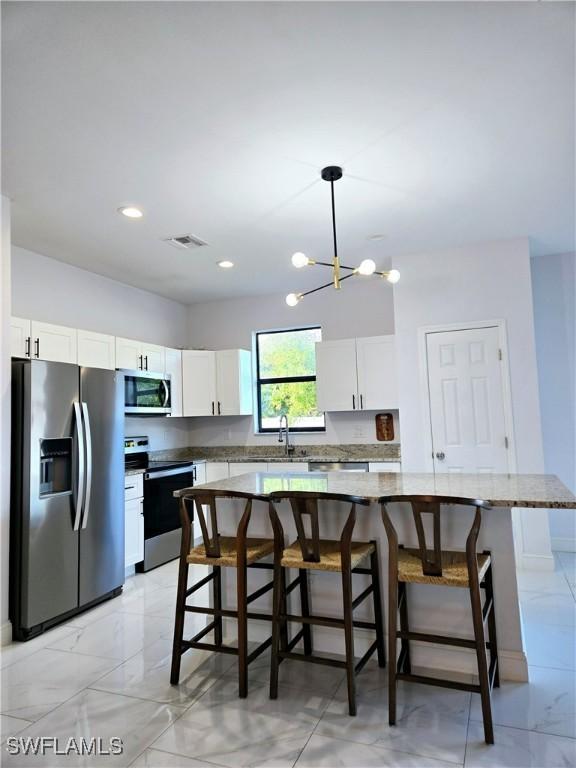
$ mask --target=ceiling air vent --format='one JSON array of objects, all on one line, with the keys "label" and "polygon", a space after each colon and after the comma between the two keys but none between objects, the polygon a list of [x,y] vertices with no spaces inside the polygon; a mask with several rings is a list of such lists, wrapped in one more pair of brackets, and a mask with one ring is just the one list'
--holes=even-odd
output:
[{"label": "ceiling air vent", "polygon": [[173,236],[165,239],[165,242],[179,248],[190,249],[200,247],[207,246],[206,242],[194,235],[190,234],[185,234],[183,235]]}]

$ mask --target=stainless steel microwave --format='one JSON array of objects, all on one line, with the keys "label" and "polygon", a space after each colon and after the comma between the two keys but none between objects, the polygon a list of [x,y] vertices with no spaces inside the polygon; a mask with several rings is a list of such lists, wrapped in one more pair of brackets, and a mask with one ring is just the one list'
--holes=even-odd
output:
[{"label": "stainless steel microwave", "polygon": [[124,395],[125,413],[135,415],[151,415],[155,414],[166,415],[171,413],[171,375],[138,370],[131,370],[119,369],[124,377]]}]

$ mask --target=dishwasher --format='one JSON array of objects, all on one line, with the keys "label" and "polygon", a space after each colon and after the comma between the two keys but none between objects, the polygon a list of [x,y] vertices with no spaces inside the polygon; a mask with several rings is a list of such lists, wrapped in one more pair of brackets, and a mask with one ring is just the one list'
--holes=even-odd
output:
[{"label": "dishwasher", "polygon": [[369,464],[366,462],[310,462],[308,466],[310,472],[330,472],[334,471],[353,472],[369,472]]}]

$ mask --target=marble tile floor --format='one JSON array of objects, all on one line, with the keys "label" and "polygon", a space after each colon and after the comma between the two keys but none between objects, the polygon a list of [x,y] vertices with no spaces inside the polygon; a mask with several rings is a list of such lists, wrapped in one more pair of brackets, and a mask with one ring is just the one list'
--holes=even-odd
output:
[{"label": "marble tile floor", "polygon": [[[12,644],[1,649],[0,763],[4,766],[86,766],[94,764],[140,768],[305,768],[328,767],[369,768],[373,766],[535,768],[576,767],[576,554],[556,553],[554,573],[519,572],[520,599],[530,670],[530,684],[505,683],[493,693],[496,745],[489,747],[484,744],[479,697],[468,693],[415,685],[400,685],[398,695],[398,725],[391,729],[387,724],[387,672],[369,663],[358,680],[358,717],[347,716],[346,686],[342,670],[286,662],[281,666],[279,699],[269,701],[267,658],[258,659],[250,669],[250,698],[238,700],[235,657],[199,652],[184,655],[180,686],[170,686],[169,682],[176,562],[126,580],[124,594],[29,642]],[[122,737],[124,749],[122,755],[98,756],[9,756],[5,739],[14,734],[23,737]],[[187,632],[205,619],[189,615]]]}]

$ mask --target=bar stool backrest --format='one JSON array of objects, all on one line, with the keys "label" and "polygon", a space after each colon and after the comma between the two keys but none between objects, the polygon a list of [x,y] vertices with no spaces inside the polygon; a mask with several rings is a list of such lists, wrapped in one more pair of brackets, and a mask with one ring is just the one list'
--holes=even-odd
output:
[{"label": "bar stool backrest", "polygon": [[[396,502],[407,502],[411,504],[418,543],[418,556],[421,561],[423,575],[442,577],[442,550],[440,517],[442,504],[453,504],[474,507],[476,511],[472,525],[466,541],[466,550],[469,555],[476,552],[476,543],[481,523],[481,509],[490,509],[490,504],[482,500],[457,497],[412,495],[414,496],[392,496],[382,497],[379,501],[382,506],[383,519],[390,542],[398,546],[397,536],[386,510],[386,504]],[[426,539],[426,533],[422,517],[427,514],[433,516],[432,524],[433,536],[430,548]]]},{"label": "bar stool backrest", "polygon": [[[351,504],[351,509],[340,538],[341,548],[344,551],[349,549],[356,518],[356,505],[368,506],[371,500],[365,498],[342,494],[329,494],[304,491],[276,491],[269,495],[271,505],[270,513],[276,541],[283,540],[283,530],[274,506],[274,501],[286,500],[290,502],[303,560],[307,562],[320,562],[320,536],[318,512],[318,504],[320,500]],[[310,536],[306,532],[305,520],[308,516],[310,520]]]},{"label": "bar stool backrest", "polygon": [[[237,491],[226,491],[206,489],[189,490],[181,498],[180,515],[183,531],[190,530],[195,508],[198,521],[200,526],[205,551],[207,558],[219,558],[221,554],[220,547],[220,535],[218,526],[217,499],[241,499],[246,501],[243,514],[237,530],[238,546],[245,540],[254,500],[267,502],[267,498]],[[208,527],[204,507],[209,507],[210,531]]]}]

